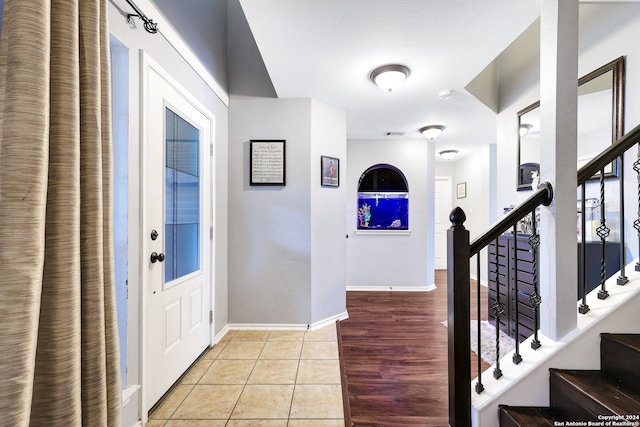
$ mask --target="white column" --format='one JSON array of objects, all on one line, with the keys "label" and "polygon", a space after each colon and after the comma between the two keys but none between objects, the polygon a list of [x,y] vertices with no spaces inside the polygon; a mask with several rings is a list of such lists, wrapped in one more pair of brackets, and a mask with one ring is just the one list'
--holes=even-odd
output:
[{"label": "white column", "polygon": [[576,328],[577,275],[576,196],[577,174],[577,105],[579,0],[544,0],[541,13],[541,76],[540,81],[541,103],[541,179],[550,181],[554,188],[554,200],[550,206],[541,208],[541,248],[540,252],[541,328],[543,334],[555,340]]}]

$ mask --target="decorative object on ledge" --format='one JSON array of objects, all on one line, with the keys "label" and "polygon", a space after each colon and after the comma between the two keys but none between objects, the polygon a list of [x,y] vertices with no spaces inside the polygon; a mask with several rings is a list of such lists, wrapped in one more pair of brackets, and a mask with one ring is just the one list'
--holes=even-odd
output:
[{"label": "decorative object on ledge", "polygon": [[130,0],[125,0],[134,10],[136,13],[127,15],[127,22],[131,22],[130,21],[132,17],[137,17],[141,19],[144,23],[144,27],[147,32],[154,34],[158,31],[157,27],[157,23],[154,23],[152,19],[150,19]]},{"label": "decorative object on ledge", "polygon": [[392,64],[388,65],[382,66],[370,72],[370,78],[372,82],[385,91],[392,92],[407,79],[410,73],[409,68],[405,66],[396,64]]},{"label": "decorative object on ledge", "polygon": [[466,182],[462,182],[462,183],[457,184],[457,199],[466,198]]},{"label": "decorative object on ledge", "polygon": [[[519,189],[529,189],[527,188],[537,189],[537,184],[539,184],[539,171],[540,167],[539,163],[525,163],[520,165],[519,172],[519,183],[520,181]],[[534,188],[534,181],[537,177],[537,183]]]},{"label": "decorative object on ledge", "polygon": [[337,158],[326,156],[321,156],[321,186],[339,187],[340,184],[339,177],[340,172],[339,167],[339,159]]},{"label": "decorative object on ledge", "polygon": [[285,178],[285,140],[251,140],[250,145],[250,186],[282,186],[286,185]]},{"label": "decorative object on ledge", "polygon": [[430,140],[433,140],[439,136],[444,131],[445,127],[441,125],[429,125],[419,129],[419,132],[426,138]]},{"label": "decorative object on ledge", "polygon": [[363,203],[358,209],[359,228],[368,228],[370,220],[371,220],[371,207],[368,203]]}]

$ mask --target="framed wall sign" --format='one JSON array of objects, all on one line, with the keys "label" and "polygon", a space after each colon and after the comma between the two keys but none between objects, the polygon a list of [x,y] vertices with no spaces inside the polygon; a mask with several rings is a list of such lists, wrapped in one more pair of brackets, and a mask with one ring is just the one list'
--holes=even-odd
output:
[{"label": "framed wall sign", "polygon": [[321,156],[321,186],[328,186],[339,187],[339,159],[337,158],[326,156]]},{"label": "framed wall sign", "polygon": [[250,140],[250,186],[263,185],[282,186],[286,185],[285,154],[285,140]]},{"label": "framed wall sign", "polygon": [[462,198],[466,198],[466,182],[462,182],[457,184],[457,197],[458,199]]}]

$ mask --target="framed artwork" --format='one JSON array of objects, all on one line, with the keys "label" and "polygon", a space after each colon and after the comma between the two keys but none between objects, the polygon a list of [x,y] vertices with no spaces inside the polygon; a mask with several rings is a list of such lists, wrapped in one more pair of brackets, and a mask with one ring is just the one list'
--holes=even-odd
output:
[{"label": "framed artwork", "polygon": [[457,184],[457,199],[466,198],[466,182],[462,182],[462,183]]},{"label": "framed artwork", "polygon": [[285,140],[250,140],[250,186],[257,186],[261,185],[265,186],[282,186],[286,185],[285,154]]},{"label": "framed artwork", "polygon": [[337,158],[326,156],[321,156],[321,185],[326,186],[339,187],[339,159]]}]

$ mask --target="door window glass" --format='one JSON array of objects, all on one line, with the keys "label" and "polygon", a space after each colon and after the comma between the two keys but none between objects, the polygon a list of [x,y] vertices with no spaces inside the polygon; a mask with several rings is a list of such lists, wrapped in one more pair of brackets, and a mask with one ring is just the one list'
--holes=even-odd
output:
[{"label": "door window glass", "polygon": [[170,109],[166,107],[166,130],[165,197],[165,284],[200,269],[200,211],[199,130]]}]

